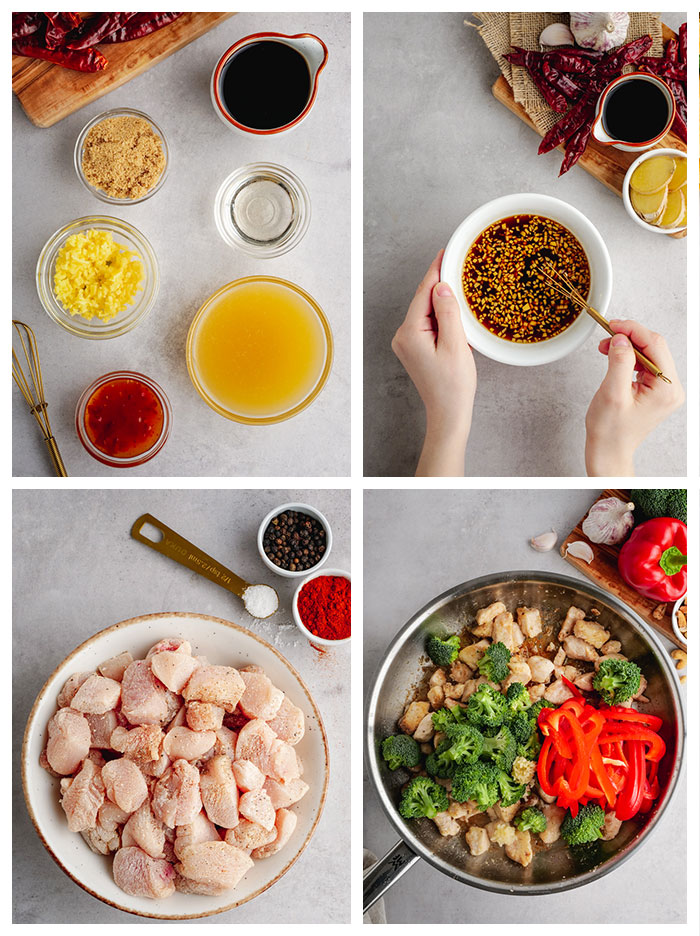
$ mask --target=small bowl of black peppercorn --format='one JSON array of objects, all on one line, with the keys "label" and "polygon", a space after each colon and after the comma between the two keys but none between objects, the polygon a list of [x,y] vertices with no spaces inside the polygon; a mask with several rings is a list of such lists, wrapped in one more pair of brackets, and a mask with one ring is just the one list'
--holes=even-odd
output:
[{"label": "small bowl of black peppercorn", "polygon": [[319,568],[330,556],[332,545],[332,535],[330,525],[322,513],[309,505],[298,503],[288,503],[275,508],[263,519],[258,530],[257,540],[258,550],[263,561],[268,568],[281,576],[293,578],[306,576]]}]

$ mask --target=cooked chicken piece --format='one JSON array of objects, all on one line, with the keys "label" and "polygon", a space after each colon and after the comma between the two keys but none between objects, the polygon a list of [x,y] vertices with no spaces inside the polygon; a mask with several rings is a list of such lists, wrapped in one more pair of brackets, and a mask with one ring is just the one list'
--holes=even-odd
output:
[{"label": "cooked chicken piece", "polygon": [[161,747],[164,736],[163,732],[158,725],[146,725],[142,726],[129,729],[122,727],[115,728],[110,739],[110,748],[123,754],[140,766],[158,761],[161,755]]},{"label": "cooked chicken piece", "polygon": [[472,856],[478,856],[488,851],[490,847],[489,837],[485,828],[474,825],[471,825],[466,834],[466,843]]},{"label": "cooked chicken piece", "polygon": [[80,833],[92,851],[99,854],[107,855],[120,849],[120,826],[128,820],[128,814],[109,801],[105,801],[98,812],[95,826]]},{"label": "cooked chicken piece", "polygon": [[500,819],[496,819],[488,823],[486,827],[486,831],[489,838],[492,843],[501,846],[509,845],[514,842],[516,830],[506,822]]},{"label": "cooked chicken piece", "polygon": [[146,659],[149,660],[156,654],[161,652],[176,651],[185,654],[191,655],[191,646],[188,641],[178,638],[163,638],[150,648],[146,655]]},{"label": "cooked chicken piece", "polygon": [[475,618],[477,626],[472,628],[472,632],[477,636],[492,636],[492,625],[497,616],[507,611],[504,602],[498,601],[488,606],[477,611]]},{"label": "cooked chicken piece", "polygon": [[155,676],[170,690],[180,694],[193,673],[200,665],[198,661],[185,652],[178,650],[165,650],[153,654],[150,658],[151,669]]},{"label": "cooked chicken piece", "polygon": [[545,684],[541,683],[532,683],[528,688],[528,693],[530,697],[531,702],[533,703],[537,701],[544,696],[546,688]]},{"label": "cooked chicken piece", "polygon": [[227,829],[235,827],[239,821],[238,808],[238,790],[232,769],[231,762],[224,754],[212,758],[207,764],[200,777],[201,798],[204,809],[209,819],[215,824]]},{"label": "cooked chicken piece", "polygon": [[116,885],[130,895],[155,899],[169,897],[175,890],[175,870],[166,860],[152,858],[138,847],[120,848],[115,855],[113,863],[113,874]]},{"label": "cooked chicken piece", "polygon": [[585,612],[574,606],[570,606],[558,634],[558,640],[562,643],[564,639],[572,633],[576,622],[585,618]]},{"label": "cooked chicken piece", "polygon": [[68,708],[60,708],[48,722],[48,740],[46,750],[46,758],[52,770],[61,775],[67,775],[75,773],[90,751],[91,737],[90,726],[83,714]]},{"label": "cooked chicken piece", "polygon": [[472,670],[478,669],[478,663],[491,643],[490,641],[484,639],[463,648],[459,651],[458,659],[463,662]]},{"label": "cooked chicken piece", "polygon": [[609,841],[615,838],[618,834],[622,825],[622,821],[618,819],[614,811],[606,812],[601,838],[606,841]]},{"label": "cooked chicken piece", "polygon": [[514,840],[505,846],[505,851],[507,856],[524,867],[526,867],[531,863],[533,855],[531,837],[529,831],[515,830]]},{"label": "cooked chicken piece", "polygon": [[236,732],[223,726],[215,731],[216,738],[214,754],[226,754],[232,762],[236,756],[235,752],[238,734]]},{"label": "cooked chicken piece", "polygon": [[610,637],[610,633],[597,623],[583,620],[577,622],[574,626],[574,635],[579,638],[587,642],[597,649],[603,647]]},{"label": "cooked chicken piece", "polygon": [[547,683],[551,677],[554,671],[554,663],[549,659],[545,657],[537,655],[529,656],[528,662],[531,675],[532,681],[539,683]]},{"label": "cooked chicken piece", "polygon": [[494,642],[502,642],[513,654],[521,646],[524,641],[524,636],[520,628],[514,621],[512,614],[509,612],[503,612],[496,617],[493,623],[492,634],[492,638]]},{"label": "cooked chicken piece", "polygon": [[280,707],[284,697],[284,693],[274,685],[268,677],[262,673],[252,672],[241,672],[240,676],[245,684],[245,689],[238,704],[241,711],[250,718],[261,718],[266,721],[274,718]]},{"label": "cooked chicken piece", "polygon": [[539,834],[543,843],[548,844],[552,844],[558,840],[560,836],[560,827],[563,820],[566,815],[566,810],[556,805],[546,803],[541,807],[547,821],[547,825],[545,830]]},{"label": "cooked chicken piece", "polygon": [[223,841],[205,842],[189,846],[183,850],[181,859],[176,869],[182,876],[201,884],[226,885],[226,889],[234,888],[253,865],[253,861],[244,851]]},{"label": "cooked chicken piece", "polygon": [[628,658],[624,655],[620,653],[611,653],[597,658],[594,664],[596,672],[598,670],[603,660],[608,659],[614,659],[627,660]]},{"label": "cooked chicken piece", "polygon": [[249,760],[236,760],[231,764],[238,789],[247,792],[262,788],[266,779],[265,774],[261,772],[259,768]]},{"label": "cooked chicken piece", "polygon": [[155,785],[152,797],[152,806],[155,816],[170,828],[191,823],[202,809],[199,780],[199,770],[185,760],[181,759],[175,761],[165,772]]},{"label": "cooked chicken piece", "polygon": [[544,693],[544,698],[557,706],[573,696],[573,694],[566,686],[559,677],[555,682],[551,683],[546,689]]},{"label": "cooked chicken piece", "polygon": [[520,808],[521,803],[519,802],[511,806],[505,807],[498,803],[492,808],[496,817],[506,823],[511,823]]},{"label": "cooked chicken piece", "polygon": [[455,819],[468,819],[476,815],[481,811],[476,803],[472,801],[468,801],[464,803],[453,801],[451,801],[448,807],[448,813]]},{"label": "cooked chicken piece", "polygon": [[514,655],[508,663],[510,674],[503,683],[503,687],[506,689],[512,684],[517,682],[525,686],[530,682],[532,678],[531,669],[529,665],[529,661],[524,660],[522,657]]},{"label": "cooked chicken piece", "polygon": [[616,653],[620,653],[622,648],[621,642],[613,639],[614,640],[608,640],[601,649],[601,654],[606,655]]},{"label": "cooked chicken piece", "polygon": [[245,691],[246,685],[237,669],[230,667],[207,664],[196,669],[183,690],[183,696],[186,701],[193,701],[212,702],[222,707],[228,712],[233,712]]},{"label": "cooked chicken piece", "polygon": [[57,697],[57,706],[61,708],[70,706],[73,698],[82,684],[94,673],[91,672],[75,673],[67,679]]},{"label": "cooked chicken piece", "polygon": [[430,688],[427,694],[430,705],[436,710],[442,707],[445,696],[442,686],[435,686]]},{"label": "cooked chicken piece", "polygon": [[542,633],[543,625],[539,609],[524,607],[519,607],[517,611],[518,624],[521,630],[527,638],[532,638]]},{"label": "cooked chicken piece", "polygon": [[189,702],[186,707],[186,718],[187,726],[195,731],[215,731],[223,726],[224,709],[212,703],[194,702]]},{"label": "cooked chicken piece", "polygon": [[305,720],[303,711],[289,700],[285,695],[274,718],[268,721],[269,726],[281,740],[286,742],[293,746],[299,743],[305,734]]},{"label": "cooked chicken piece", "polygon": [[446,683],[443,689],[445,695],[445,699],[461,699],[464,689],[464,684],[458,684]]},{"label": "cooked chicken piece", "polygon": [[90,759],[86,759],[83,763],[81,770],[73,779],[65,778],[61,780],[60,786],[62,795],[61,803],[67,818],[70,831],[79,832],[95,827],[98,811],[105,800],[105,789],[99,769]]},{"label": "cooked chicken piece", "polygon": [[166,687],[155,678],[147,660],[137,660],[130,664],[125,671],[121,684],[122,698],[121,711],[131,724],[140,726],[147,725],[159,725],[165,722],[168,716],[169,704]]},{"label": "cooked chicken piece", "polygon": [[108,799],[126,812],[133,813],[144,801],[148,795],[148,789],[143,775],[135,763],[124,756],[120,758],[106,763],[102,770],[102,778]]},{"label": "cooked chicken piece", "polygon": [[477,679],[467,680],[462,697],[462,702],[466,702],[473,693],[482,685],[489,682],[486,678],[482,676]]},{"label": "cooked chicken piece", "polygon": [[568,657],[572,659],[581,660],[589,662],[593,662],[598,659],[598,654],[595,648],[588,642],[576,636],[568,636],[563,641],[562,645]]},{"label": "cooked chicken piece", "polygon": [[586,692],[593,691],[593,679],[595,674],[594,671],[590,671],[583,674],[576,679],[573,683],[581,690]]},{"label": "cooked chicken piece", "polygon": [[450,672],[450,681],[457,684],[461,683],[465,683],[468,679],[472,678],[472,672],[466,664],[458,659],[451,665]]},{"label": "cooked chicken piece", "polygon": [[430,707],[429,702],[419,701],[414,701],[409,704],[399,722],[399,726],[403,732],[412,735],[415,731],[422,720],[429,711]]},{"label": "cooked chicken piece", "polygon": [[429,685],[431,688],[435,686],[443,686],[448,681],[447,676],[445,670],[441,668],[437,668],[432,674],[429,679]]},{"label": "cooked chicken piece", "polygon": [[97,667],[98,671],[102,676],[121,682],[125,671],[129,664],[134,661],[130,651],[123,651],[123,652],[105,661]]},{"label": "cooked chicken piece", "polygon": [[103,714],[117,707],[121,693],[121,684],[115,680],[93,674],[81,685],[72,699],[71,706],[74,710],[83,712],[85,714]]},{"label": "cooked chicken piece", "polygon": [[111,736],[113,732],[119,724],[117,712],[114,709],[103,714],[85,714],[85,717],[90,727],[91,737],[91,748],[109,749],[111,745]]},{"label": "cooked chicken piece", "polygon": [[243,818],[234,829],[226,830],[225,841],[229,844],[239,848],[248,853],[253,850],[274,842],[277,837],[277,830],[274,826],[270,831],[257,823]]},{"label": "cooked chicken piece", "polygon": [[434,734],[434,727],[431,714],[427,714],[421,721],[413,735],[414,739],[419,743],[431,740]]},{"label": "cooked chicken piece", "polygon": [[173,848],[174,856],[180,859],[185,849],[189,846],[211,841],[220,841],[221,837],[218,832],[215,825],[210,821],[205,812],[201,811],[190,823],[179,826],[174,830],[175,834]]},{"label": "cooked chicken piece", "polygon": [[163,743],[163,750],[172,760],[183,759],[189,761],[197,760],[213,747],[216,741],[216,735],[214,731],[195,731],[186,727],[172,728],[165,736]]},{"label": "cooked chicken piece", "polygon": [[122,847],[137,846],[152,858],[164,858],[165,835],[163,825],[153,814],[150,803],[146,801],[130,816],[122,831]]},{"label": "cooked chicken piece", "polygon": [[459,834],[461,830],[460,826],[446,810],[437,814],[432,818],[439,831],[442,836],[445,837],[453,836]]},{"label": "cooked chicken piece", "polygon": [[646,679],[643,674],[640,677],[640,687],[637,693],[632,697],[634,700],[638,700],[644,698],[644,693],[646,689],[648,684]]},{"label": "cooked chicken piece", "polygon": [[555,668],[563,666],[566,659],[566,654],[562,646],[560,646],[557,651],[554,657],[553,662]]},{"label": "cooked chicken piece", "polygon": [[274,841],[269,844],[254,849],[252,853],[252,858],[256,859],[265,858],[278,852],[287,843],[294,831],[297,822],[297,818],[296,814],[282,808],[277,811],[275,823],[277,835]]}]

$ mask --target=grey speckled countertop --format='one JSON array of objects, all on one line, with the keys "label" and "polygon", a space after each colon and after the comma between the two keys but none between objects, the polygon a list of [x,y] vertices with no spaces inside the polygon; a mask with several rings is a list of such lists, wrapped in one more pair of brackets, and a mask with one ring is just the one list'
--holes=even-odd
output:
[{"label": "grey speckled countertop", "polygon": [[[343,779],[351,768],[347,713],[350,704],[349,653],[346,647],[320,656],[301,635],[291,618],[290,601],[298,581],[285,579],[267,570],[258,555],[255,538],[260,521],[277,505],[290,501],[307,502],[323,512],[332,527],[334,540],[330,560],[333,567],[350,571],[350,497],[348,491],[112,491],[16,491],[14,496],[13,765],[13,922],[52,924],[154,923],[108,907],[79,888],[59,869],[44,848],[28,817],[19,777],[20,751],[25,724],[33,703],[46,679],[69,652],[94,633],[132,616],[161,611],[195,611],[235,621],[271,643],[300,673],[320,709],[329,739],[331,776],[324,812],[311,842],[292,868],[269,891],[236,910],[194,922],[213,923],[340,923],[349,921],[350,822]],[[273,584],[280,594],[280,610],[268,621],[255,621],[244,612],[239,598],[141,545],[128,536],[133,521],[147,511],[249,581]],[[301,899],[312,885],[312,900]]]},{"label": "grey speckled countertop", "polygon": [[[529,538],[553,527],[562,539],[584,514],[595,496],[591,491],[432,491],[408,492],[372,490],[364,495],[364,632],[365,696],[384,652],[396,632],[421,606],[456,584],[491,572],[524,569],[554,571],[580,578],[580,574],[555,551],[541,555],[529,547]],[[558,895],[539,897],[498,896],[459,884],[422,861],[415,865],[391,888],[384,899],[389,923],[579,923],[683,923],[686,905],[686,779],[682,773],[674,798],[651,838],[623,864],[607,876],[584,887]],[[370,781],[365,777],[364,800],[364,846],[380,857],[396,843],[396,834],[385,815]]]},{"label": "grey speckled countertop", "polygon": [[[36,329],[53,429],[71,476],[341,476],[349,473],[350,211],[350,18],[348,13],[239,13],[130,82],[45,130],[33,126],[13,99],[13,315]],[[268,273],[298,283],[317,300],[328,316],[335,337],[335,361],[328,383],[312,407],[289,421],[265,427],[246,427],[222,418],[201,400],[187,374],[184,343],[194,314],[206,298],[232,279]],[[129,334],[102,342],[74,337],[48,318],[37,298],[34,269],[42,247],[52,233],[70,221],[91,214],[106,214],[129,220],[150,239],[160,263],[161,287],[157,302],[146,320]],[[318,97],[308,118],[294,131],[264,140],[244,138],[224,125],[215,114],[209,95],[210,73],[223,52],[239,38],[260,31],[313,32],[329,45],[329,63],[320,77]],[[84,389],[98,376],[119,368],[140,371],[162,384],[175,411],[172,435],[161,453],[146,465],[130,470],[107,468],[91,458],[77,440],[73,422],[76,402]],[[169,176],[161,190],[143,204],[121,208],[101,203],[82,186],[73,169],[73,148],[80,130],[93,116],[116,106],[131,106],[154,116],[169,140],[171,156]],[[295,172],[310,190],[312,221],[302,243],[282,257],[260,261],[226,245],[214,224],[214,198],[221,183],[238,166],[261,161],[280,163]],[[13,388],[13,475],[36,476],[52,473],[39,433],[18,391]]]},{"label": "grey speckled countertop", "polygon": [[[609,317],[635,318],[667,337],[682,378],[685,382],[686,322],[686,242],[642,231],[629,219],[619,198],[579,167],[558,180],[561,153],[537,156],[538,136],[491,95],[500,70],[476,31],[463,24],[465,14],[455,13],[367,14],[364,20],[364,220],[365,476],[411,475],[415,470],[424,430],[422,404],[389,344],[429,263],[470,211],[496,197],[515,192],[537,192],[556,196],[583,210],[604,237],[612,260],[615,281]],[[602,332],[591,337],[581,351],[551,365],[529,368],[508,367],[477,354],[478,387],[466,468],[472,476],[583,476],[584,415],[605,371],[605,360],[596,350]],[[686,413],[682,409],[654,432],[639,450],[636,472],[641,476],[681,476],[686,474]],[[663,12],[664,22],[677,29],[685,14]]]}]

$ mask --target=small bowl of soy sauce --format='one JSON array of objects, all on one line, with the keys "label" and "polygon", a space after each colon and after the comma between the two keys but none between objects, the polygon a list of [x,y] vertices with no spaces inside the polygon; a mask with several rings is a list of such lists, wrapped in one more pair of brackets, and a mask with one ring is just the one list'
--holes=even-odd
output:
[{"label": "small bowl of soy sauce", "polygon": [[232,45],[220,58],[212,74],[210,89],[213,106],[217,114],[225,124],[246,135],[266,136],[291,130],[304,120],[313,106],[317,95],[319,76],[327,63],[328,49],[321,39],[311,34],[286,35],[281,33],[265,32],[247,36]]}]

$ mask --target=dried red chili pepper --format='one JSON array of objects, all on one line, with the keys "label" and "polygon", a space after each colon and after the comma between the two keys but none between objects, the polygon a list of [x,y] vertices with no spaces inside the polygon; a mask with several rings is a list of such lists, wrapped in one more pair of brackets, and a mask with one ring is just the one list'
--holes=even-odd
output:
[{"label": "dried red chili pepper", "polygon": [[587,91],[570,111],[550,129],[541,142],[538,150],[539,154],[547,153],[566,141],[585,123],[592,120],[595,109],[595,96]]},{"label": "dried red chili pepper", "polygon": [[95,72],[103,70],[107,64],[107,60],[98,49],[78,50],[47,49],[37,38],[29,37],[30,38],[12,41],[12,50],[14,54],[41,59],[75,70],[86,72]]},{"label": "dried red chili pepper", "polygon": [[611,78],[617,75],[625,65],[636,63],[650,48],[652,44],[652,37],[647,35],[634,40],[607,54],[604,60],[598,64],[598,74],[602,77],[607,77]]},{"label": "dried red chili pepper", "polygon": [[551,87],[554,88],[570,100],[574,101],[578,100],[581,95],[583,88],[566,74],[560,72],[547,60],[543,59],[541,65],[544,77]]},{"label": "dried red chili pepper", "polygon": [[88,48],[97,44],[121,27],[125,26],[128,21],[137,14],[135,13],[109,12],[99,14],[89,20],[85,20],[77,32],[67,43],[67,48],[77,50]]},{"label": "dried red chili pepper", "polygon": [[12,40],[24,38],[38,31],[44,25],[45,21],[44,14],[40,12],[31,12],[27,13],[12,13]]},{"label": "dried red chili pepper", "polygon": [[584,50],[571,47],[565,47],[545,53],[545,58],[560,72],[583,74],[590,74],[595,67],[597,62],[603,57],[603,53],[590,50]]},{"label": "dried red chili pepper", "polygon": [[128,41],[143,37],[168,25],[183,14],[168,12],[166,13],[139,13],[132,17],[126,25],[112,33],[102,41],[106,43],[114,43]]},{"label": "dried red chili pepper", "polygon": [[72,31],[81,25],[82,21],[77,13],[67,12],[68,13],[60,12],[56,13],[44,13],[48,21],[44,37],[44,44],[47,49],[56,49],[63,45],[67,35]]},{"label": "dried red chili pepper", "polygon": [[679,36],[679,60],[687,65],[687,23],[683,23],[679,28],[678,38]]},{"label": "dried red chili pepper", "polygon": [[566,97],[559,91],[549,84],[542,71],[542,54],[531,50],[526,50],[520,47],[513,46],[514,52],[503,56],[512,64],[519,65],[526,68],[534,83],[544,98],[546,102],[555,112],[564,113],[569,105]]},{"label": "dried red chili pepper", "polygon": [[592,130],[592,122],[590,121],[580,127],[567,141],[565,152],[565,156],[560,168],[559,177],[565,173],[576,164],[586,149]]}]

